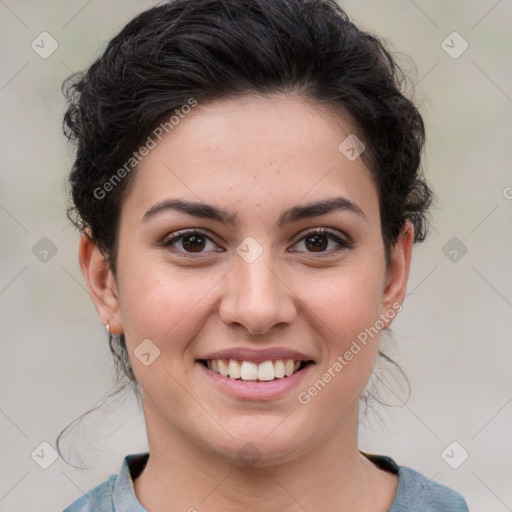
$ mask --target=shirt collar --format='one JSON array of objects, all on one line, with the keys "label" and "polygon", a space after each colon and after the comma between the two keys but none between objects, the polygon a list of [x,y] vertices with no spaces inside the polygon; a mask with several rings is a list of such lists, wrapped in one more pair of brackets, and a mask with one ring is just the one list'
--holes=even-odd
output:
[{"label": "shirt collar", "polygon": [[113,502],[115,511],[124,512],[147,512],[147,510],[142,506],[138,500],[134,490],[133,480],[140,474],[145,467],[149,457],[149,452],[132,454],[126,456],[123,461],[120,471],[114,485],[113,492]]},{"label": "shirt collar", "polygon": [[[139,502],[134,490],[133,480],[142,472],[146,465],[149,458],[149,452],[141,453],[127,455],[124,459],[113,489],[113,502],[115,511],[130,512],[148,512]],[[388,456],[371,454],[360,451],[363,455],[383,470],[399,475],[398,485],[394,505],[397,497],[403,494],[405,482],[401,476],[400,468],[394,460]],[[393,505],[392,507],[389,512],[393,512]]]}]

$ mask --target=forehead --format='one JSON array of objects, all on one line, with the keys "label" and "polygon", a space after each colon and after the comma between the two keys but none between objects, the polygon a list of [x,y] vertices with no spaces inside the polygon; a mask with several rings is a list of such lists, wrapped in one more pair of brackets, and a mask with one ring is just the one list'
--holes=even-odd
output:
[{"label": "forehead", "polygon": [[348,138],[354,135],[351,123],[330,107],[305,101],[297,96],[275,95],[268,97],[248,96],[200,104],[183,116],[139,164],[127,201],[133,210],[141,211],[164,199],[175,197],[188,198],[195,201],[202,200],[222,206],[224,202],[237,203],[238,210],[264,203],[266,207],[300,202],[302,197],[310,201],[343,194],[355,202],[367,203],[377,199],[373,178],[361,158],[349,159],[339,146]]}]

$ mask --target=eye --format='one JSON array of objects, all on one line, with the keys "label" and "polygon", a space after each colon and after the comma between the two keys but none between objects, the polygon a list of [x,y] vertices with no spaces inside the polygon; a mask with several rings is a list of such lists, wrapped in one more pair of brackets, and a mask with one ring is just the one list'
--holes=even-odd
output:
[{"label": "eye", "polygon": [[[178,252],[183,252],[187,254],[203,254],[209,243],[213,244],[209,251],[222,252],[222,249],[215,248],[216,244],[204,232],[197,230],[186,230],[184,231],[179,231],[169,238],[163,240],[160,244],[164,247],[171,247]],[[318,253],[329,253],[351,248],[350,243],[342,238],[336,233],[325,228],[318,228],[307,233],[294,245],[296,246],[303,242],[307,252]],[[333,241],[338,245],[333,248],[328,249],[329,241]],[[177,243],[183,250],[175,247]]]},{"label": "eye", "polygon": [[[211,242],[215,248],[215,245],[212,240],[203,232],[196,230],[190,230],[186,231],[182,231],[178,232],[171,237],[164,240],[161,244],[164,247],[173,247],[177,242],[181,240],[181,243],[179,244],[185,253],[202,253],[204,248],[208,245],[208,242]],[[220,251],[213,249],[217,252]]]},{"label": "eye", "polygon": [[[341,251],[339,250],[347,249],[351,247],[350,243],[342,238],[336,233],[325,228],[320,228],[309,232],[298,241],[297,245],[303,242],[308,252],[319,253]],[[329,241],[334,241],[338,245],[334,249],[326,250],[329,245]]]}]

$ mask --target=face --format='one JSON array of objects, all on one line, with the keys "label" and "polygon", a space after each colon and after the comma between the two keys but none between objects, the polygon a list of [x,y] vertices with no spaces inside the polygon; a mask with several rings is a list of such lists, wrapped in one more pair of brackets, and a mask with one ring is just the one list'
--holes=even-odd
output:
[{"label": "face", "polygon": [[[114,333],[124,332],[134,372],[140,386],[150,441],[153,434],[165,442],[187,444],[237,462],[249,442],[256,448],[261,464],[288,461],[356,430],[358,399],[370,375],[378,349],[377,331],[389,325],[404,294],[412,240],[412,226],[393,249],[391,264],[386,267],[376,184],[361,158],[348,159],[337,147],[353,130],[347,121],[326,108],[290,96],[236,98],[197,106],[142,160],[121,210],[116,283],[110,274],[96,287],[84,244],[80,260],[99,313]],[[92,246],[88,254],[93,258],[97,250]]]}]

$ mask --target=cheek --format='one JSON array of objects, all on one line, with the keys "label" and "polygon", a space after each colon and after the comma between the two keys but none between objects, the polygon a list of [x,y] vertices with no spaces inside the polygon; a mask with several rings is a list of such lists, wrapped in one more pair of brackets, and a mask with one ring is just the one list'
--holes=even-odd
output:
[{"label": "cheek", "polygon": [[[125,258],[124,267],[119,269],[120,279],[120,312],[127,335],[127,340],[133,348],[145,338],[149,338],[162,350],[175,350],[193,336],[194,332],[199,326],[199,322],[193,322],[202,308],[203,301],[218,279],[207,272],[197,276],[198,271],[173,269],[168,265],[155,261],[145,260],[144,264],[139,264],[133,256]],[[172,339],[172,346],[168,345]]]},{"label": "cheek", "polygon": [[369,268],[362,269],[354,267],[339,269],[330,279],[312,280],[308,283],[304,283],[303,296],[308,298],[306,302],[308,307],[319,320],[319,325],[327,338],[332,340],[331,348],[342,349],[351,340],[356,338],[361,332],[375,324],[379,316],[382,298],[382,276],[374,264],[374,271]]},{"label": "cheek", "polygon": [[377,354],[380,331],[374,328],[379,318],[382,295],[383,269],[374,261],[373,266],[368,264],[352,265],[338,269],[331,279],[324,279],[315,287],[311,281],[304,289],[315,290],[309,297],[308,305],[314,313],[310,318],[317,318],[316,331],[324,350],[320,381],[316,377],[309,385],[314,386],[310,390],[313,396],[326,386],[327,390],[321,392],[322,398],[316,402],[318,407],[331,407],[342,415],[346,412],[345,407],[356,402],[370,376]]},{"label": "cheek", "polygon": [[[187,348],[204,326],[199,318],[206,314],[204,308],[207,302],[202,300],[217,280],[204,279],[193,279],[174,273],[166,278],[161,275],[157,276],[142,272],[133,273],[132,277],[126,279],[122,290],[121,313],[125,330],[126,343],[135,376],[145,394],[154,397],[162,392],[164,396],[181,396],[182,389],[173,375],[181,374],[183,379],[190,368],[190,364],[184,364],[184,360],[187,355]],[[141,357],[146,352],[150,353],[151,360],[147,367]]]},{"label": "cheek", "polygon": [[380,331],[375,329],[375,325],[379,318],[379,308],[381,292],[375,282],[362,282],[357,279],[342,280],[345,287],[340,289],[339,284],[334,282],[324,288],[322,295],[318,299],[323,306],[317,313],[321,321],[317,322],[318,335],[324,347],[324,355],[318,372],[304,388],[300,399],[303,404],[313,400],[321,415],[328,409],[331,413],[333,422],[340,421],[346,415],[349,408],[355,406],[372,372],[377,355]]}]

